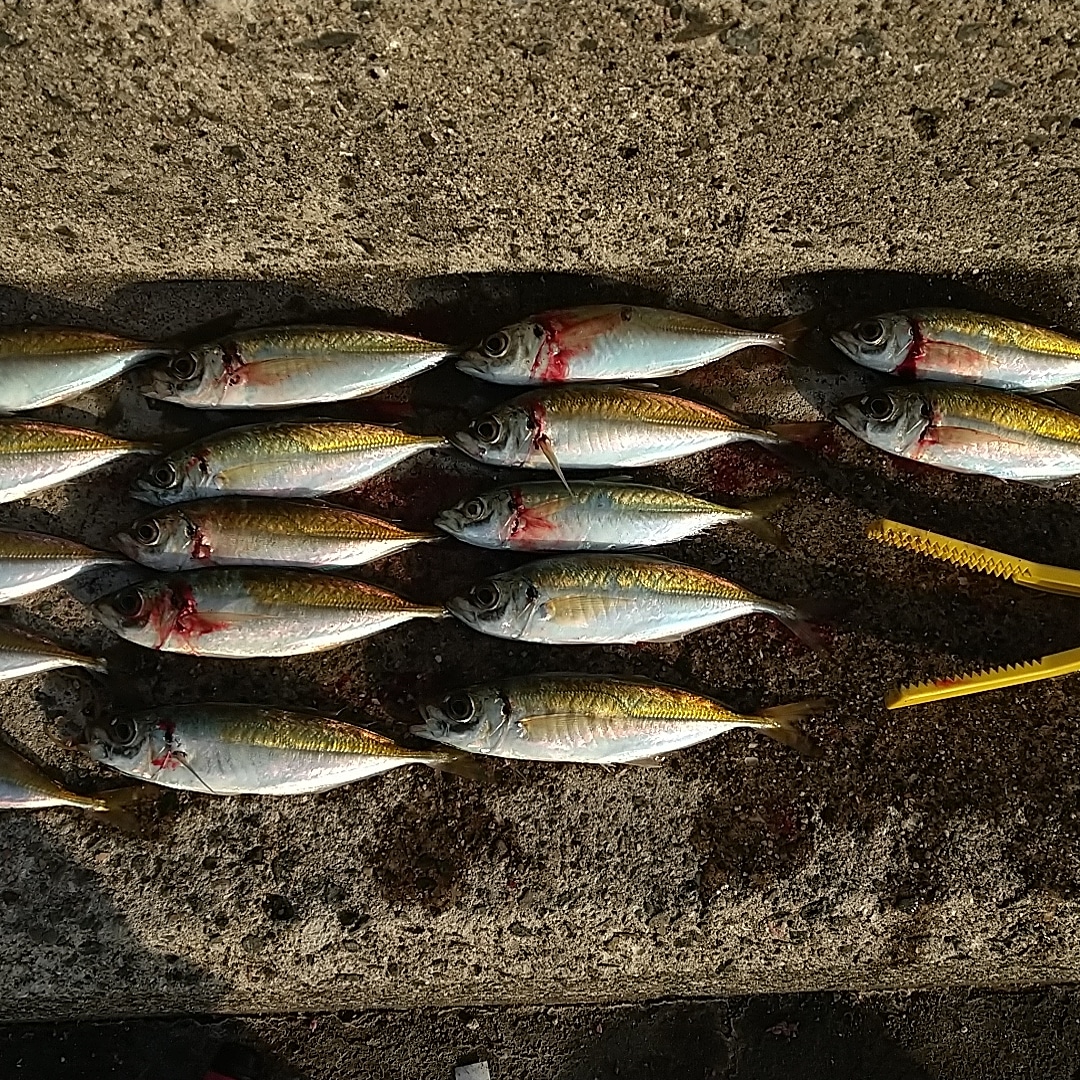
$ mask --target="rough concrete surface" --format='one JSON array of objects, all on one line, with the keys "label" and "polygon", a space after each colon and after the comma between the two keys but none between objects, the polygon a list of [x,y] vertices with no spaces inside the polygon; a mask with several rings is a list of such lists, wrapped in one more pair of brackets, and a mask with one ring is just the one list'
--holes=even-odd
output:
[{"label": "rough concrete surface", "polygon": [[[795,471],[752,449],[733,449],[646,474],[709,493],[794,492],[779,520],[798,550],[784,556],[726,532],[667,551],[778,597],[811,596],[848,603],[822,660],[766,620],[750,619],[671,645],[573,650],[505,645],[452,623],[404,628],[318,658],[243,664],[159,655],[114,641],[61,589],[13,611],[16,620],[107,651],[114,671],[107,689],[120,706],[212,697],[341,708],[401,735],[419,694],[497,673],[562,669],[637,673],[712,691],[741,706],[829,694],[837,705],[811,727],[826,756],[816,763],[741,733],[679,755],[660,771],[505,765],[487,786],[408,770],[314,799],[182,799],[149,840],[116,835],[72,813],[9,814],[0,823],[0,1018],[610,1000],[799,989],[1031,985],[1080,979],[1078,752],[1072,679],[892,714],[881,707],[885,689],[913,677],[1030,657],[1078,644],[1075,600],[1040,595],[871,545],[862,528],[881,512],[1050,563],[1080,565],[1074,494],[902,469],[837,432],[812,450],[821,467]],[[227,313],[247,323],[337,314],[461,341],[542,307],[602,299],[649,302],[762,323],[817,304],[897,306],[934,299],[1080,327],[1076,257],[1080,111],[1075,13],[1059,4],[707,3],[386,0],[113,4],[8,3],[0,7],[0,318],[70,322],[165,337]],[[118,467],[0,511],[0,519],[101,542],[139,511],[125,495],[130,469]],[[356,502],[416,524],[493,477],[448,455],[423,459],[357,493]],[[779,419],[813,416],[773,359],[754,353],[681,380],[689,392]],[[494,396],[453,372],[437,372],[383,398],[335,410],[440,431]],[[445,543],[364,572],[422,599],[444,597],[510,559]],[[64,697],[60,678],[4,685],[3,729],[77,784],[104,779],[51,741],[42,705]],[[49,412],[127,433],[180,433],[236,420],[148,406],[127,386]]]}]

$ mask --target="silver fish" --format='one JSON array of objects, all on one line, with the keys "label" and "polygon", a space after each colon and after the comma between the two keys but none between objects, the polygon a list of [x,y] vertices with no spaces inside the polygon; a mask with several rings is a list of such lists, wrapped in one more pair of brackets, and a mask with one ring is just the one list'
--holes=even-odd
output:
[{"label": "silver fish", "polygon": [[147,797],[142,787],[123,788],[87,796],[74,793],[50,777],[45,771],[0,740],[0,810],[31,810],[66,807],[88,811],[128,831],[137,831],[138,825],[127,809],[134,802]]},{"label": "silver fish", "polygon": [[582,674],[547,674],[511,678],[458,690],[420,707],[426,723],[412,730],[425,738],[474,753],[512,759],[587,763],[656,765],[658,756],[677,751],[738,728],[747,727],[813,757],[820,754],[799,730],[796,722],[825,706],[822,700],[806,701],[739,715],[722,703],[689,691],[636,679]]},{"label": "silver fish", "polygon": [[585,381],[652,379],[679,374],[723,358],[743,348],[759,346],[781,350],[785,344],[782,335],[734,328],[699,317],[653,308],[612,304],[545,312],[499,330],[463,354],[457,365],[462,371],[490,382],[515,385]]},{"label": "silver fish", "polygon": [[753,500],[742,508],[727,507],[672,490],[614,479],[597,481],[575,481],[570,491],[555,481],[505,486],[469,499],[436,515],[435,526],[452,536],[479,547],[528,551],[604,551],[657,546],[676,542],[725,523],[748,529],[782,549],[790,546],[777,529],[764,518],[787,503],[783,496]]},{"label": "silver fish", "polygon": [[161,506],[188,500],[223,495],[273,495],[285,497],[311,497],[348,490],[420,452],[445,446],[444,438],[411,435],[397,429],[347,421],[313,420],[309,421],[285,421],[227,429],[181,448],[156,463],[133,484],[132,495],[141,501]]},{"label": "silver fish", "polygon": [[883,314],[832,334],[832,341],[850,359],[872,370],[914,379],[964,383],[1019,392],[1047,392],[1080,382],[1080,340],[1050,329],[990,315],[945,308],[918,308]]},{"label": "silver fish", "polygon": [[128,455],[161,452],[156,443],[126,440],[89,430],[35,420],[34,419],[0,419],[0,502],[10,502],[59,484]]},{"label": "silver fish", "polygon": [[164,707],[87,726],[84,745],[92,758],[129,776],[174,789],[218,795],[301,795],[326,791],[406,765],[419,764],[454,772],[467,755],[455,750],[415,750],[402,747],[383,735],[312,712],[241,704],[210,703]]},{"label": "silver fish", "polygon": [[71,540],[35,532],[0,529],[0,604],[5,604],[48,588],[91,568],[126,563],[126,559],[118,554],[98,551]]},{"label": "silver fish", "polygon": [[821,646],[805,615],[792,605],[759,597],[740,586],[692,566],[634,555],[579,554],[541,560],[479,582],[465,595],[452,598],[446,605],[451,614],[476,630],[497,637],[549,644],[586,645],[680,640],[686,634],[755,612],[771,614],[814,649]]},{"label": "silver fish", "polygon": [[39,408],[63,401],[102,384],[162,350],[148,343],[79,328],[34,327],[0,330],[0,411],[7,412]]},{"label": "silver fish", "polygon": [[887,387],[841,403],[833,413],[837,422],[871,446],[914,461],[957,472],[978,474],[1039,484],[1055,484],[1080,475],[1080,416],[1034,398],[980,387],[930,383]]},{"label": "silver fish", "polygon": [[303,325],[242,331],[216,343],[176,355],[146,368],[139,387],[146,396],[195,408],[274,408],[340,401],[373,394],[433,367],[448,357],[448,347],[404,334],[358,327],[326,325]]},{"label": "silver fish", "polygon": [[116,545],[129,557],[156,570],[170,572],[214,566],[247,565],[275,566],[280,565],[315,568],[356,566],[387,556],[421,542],[437,540],[438,534],[410,532],[388,522],[350,509],[318,502],[239,497],[208,499],[167,508],[139,520],[130,529],[115,536]]},{"label": "silver fish", "polygon": [[530,391],[475,419],[467,430],[449,435],[450,441],[474,459],[493,465],[555,470],[572,469],[638,467],[661,463],[738,441],[749,441],[773,447],[785,444],[786,439],[775,431],[753,428],[716,409],[676,396],[621,387],[583,386]]},{"label": "silver fish", "polygon": [[199,570],[168,577],[151,578],[109,594],[92,605],[92,611],[101,622],[124,639],[149,648],[195,655],[239,658],[291,656],[321,651],[355,641],[415,618],[443,618],[443,607],[414,604],[391,592],[355,580],[306,571],[279,569],[240,568]]},{"label": "silver fish", "polygon": [[0,680],[8,680],[65,667],[80,667],[102,672],[108,671],[105,659],[83,655],[73,651],[47,638],[29,633],[9,625],[1,625],[0,630]]}]

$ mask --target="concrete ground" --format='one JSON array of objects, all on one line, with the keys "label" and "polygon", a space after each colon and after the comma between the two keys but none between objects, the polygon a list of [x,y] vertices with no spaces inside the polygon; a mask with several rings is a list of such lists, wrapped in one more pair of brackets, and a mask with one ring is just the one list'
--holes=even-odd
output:
[{"label": "concrete ground", "polygon": [[[826,756],[813,762],[741,733],[680,755],[660,771],[506,766],[485,786],[408,770],[314,799],[180,799],[147,840],[116,835],[71,813],[9,814],[0,823],[0,1020],[610,1001],[739,993],[1049,985],[1080,979],[1080,752],[1071,679],[891,714],[881,704],[892,684],[1079,645],[1075,601],[1033,593],[871,545],[862,530],[881,513],[1045,561],[1080,566],[1073,494],[905,469],[835,433],[812,449],[817,467],[796,471],[753,449],[732,449],[648,474],[710,495],[794,492],[779,520],[797,551],[780,556],[751,538],[723,532],[668,551],[777,597],[812,597],[846,604],[821,660],[766,620],[750,619],[667,646],[574,650],[504,645],[452,623],[404,628],[318,658],[242,664],[160,655],[115,641],[60,589],[13,611],[13,619],[108,653],[114,674],[103,691],[118,707],[214,697],[345,709],[398,735],[413,718],[416,695],[496,673],[559,669],[635,673],[714,692],[741,706],[829,695],[837,705],[811,727]],[[437,0],[45,4],[0,7],[0,318],[69,322],[166,337],[226,314],[245,322],[351,316],[458,342],[543,307],[602,299],[659,304],[762,324],[818,304],[893,307],[930,300],[1016,313],[1080,330],[1076,252],[1080,130],[1078,33],[1067,5],[739,2],[701,4]],[[0,523],[47,528],[99,544],[140,510],[125,494],[132,470],[118,467],[0,511]],[[417,524],[493,476],[447,455],[419,461],[357,493],[356,502]],[[782,420],[815,415],[774,359],[751,354],[681,380],[688,392]],[[453,426],[492,397],[454,372],[437,372],[380,399],[336,410],[433,431]],[[79,784],[104,779],[48,738],[67,684],[52,677],[4,686],[4,732]],[[510,559],[447,544],[372,567],[370,576],[423,599],[445,597]],[[236,419],[148,406],[128,387],[96,393],[48,415],[146,435],[201,430]]]}]

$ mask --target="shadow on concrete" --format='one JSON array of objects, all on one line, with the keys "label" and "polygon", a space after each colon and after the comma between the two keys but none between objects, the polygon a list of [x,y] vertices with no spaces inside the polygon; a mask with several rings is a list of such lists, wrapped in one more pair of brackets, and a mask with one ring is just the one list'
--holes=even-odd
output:
[{"label": "shadow on concrete", "polygon": [[[265,1063],[267,1080],[305,1080],[276,1057],[243,1021],[232,1021],[195,1043],[176,1034],[174,1021],[149,1022],[148,1037],[156,1025],[162,1038],[149,1037],[121,1053],[115,1036],[102,1038],[103,1025],[72,1020],[83,1012],[116,1012],[108,991],[113,986],[125,1004],[139,996],[147,1012],[169,1013],[181,1008],[208,1013],[227,994],[228,985],[179,954],[149,947],[130,930],[126,914],[114,904],[110,889],[93,865],[118,856],[146,892],[157,888],[155,849],[168,840],[169,825],[144,814],[145,836],[124,834],[76,810],[9,812],[0,816],[0,928],[5,940],[5,998],[7,1015],[63,1017],[60,1024],[42,1022],[0,1029],[0,1076],[33,1076],[48,1080],[93,1080],[108,1077],[196,1080],[208,1070],[220,1044],[227,1041],[253,1047]],[[57,775],[74,790],[91,791],[106,785],[85,785]],[[181,901],[163,890],[161,917],[168,920],[168,904]],[[33,752],[5,739],[33,760]],[[74,837],[67,823],[86,833]]]}]

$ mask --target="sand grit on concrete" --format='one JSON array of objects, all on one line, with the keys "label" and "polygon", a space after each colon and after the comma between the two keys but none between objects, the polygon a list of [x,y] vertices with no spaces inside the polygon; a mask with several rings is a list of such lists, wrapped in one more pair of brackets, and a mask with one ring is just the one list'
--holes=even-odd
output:
[{"label": "sand grit on concrete", "polygon": [[[815,763],[740,733],[646,771],[506,765],[487,786],[411,770],[311,800],[183,798],[148,840],[119,836],[71,814],[7,815],[0,824],[0,954],[3,1019],[197,1010],[255,1011],[531,1001],[556,1002],[771,990],[1025,984],[1075,980],[1080,972],[1078,746],[1071,680],[894,714],[882,709],[883,690],[901,680],[1025,658],[1078,644],[1075,601],[1035,594],[870,545],[862,529],[881,512],[1042,560],[1080,566],[1073,493],[903,470],[836,433],[813,450],[828,467],[795,472],[754,449],[716,453],[648,475],[710,494],[794,492],[779,520],[798,550],[782,557],[749,537],[723,533],[667,551],[779,597],[815,596],[848,605],[822,660],[766,620],[752,619],[668,646],[566,650],[505,645],[452,623],[411,627],[317,658],[243,665],[156,654],[114,641],[59,589],[13,611],[13,619],[108,652],[118,706],[215,697],[336,708],[403,735],[420,694],[497,673],[567,669],[640,674],[714,692],[741,706],[829,694],[837,705],[812,727],[826,754]],[[814,304],[960,302],[1077,327],[1076,216],[1080,138],[1076,28],[1062,5],[736,4],[411,2],[165,3],[11,4],[0,9],[0,314],[7,324],[39,318],[166,336],[230,312],[244,322],[350,315],[457,341],[544,306],[613,298],[766,322]],[[138,512],[121,466],[3,511],[0,519],[101,542]],[[416,524],[493,477],[448,455],[423,459],[356,494],[354,502]],[[780,419],[813,416],[775,361],[756,353],[683,380],[688,392]],[[407,389],[336,412],[443,430],[492,397],[454,372],[437,372]],[[369,576],[423,599],[440,599],[511,559],[445,544],[373,567]],[[44,707],[65,697],[61,680],[4,686],[3,729],[77,783],[102,780],[50,741]],[[148,406],[125,387],[89,396],[49,415],[166,437],[226,422]]]}]

